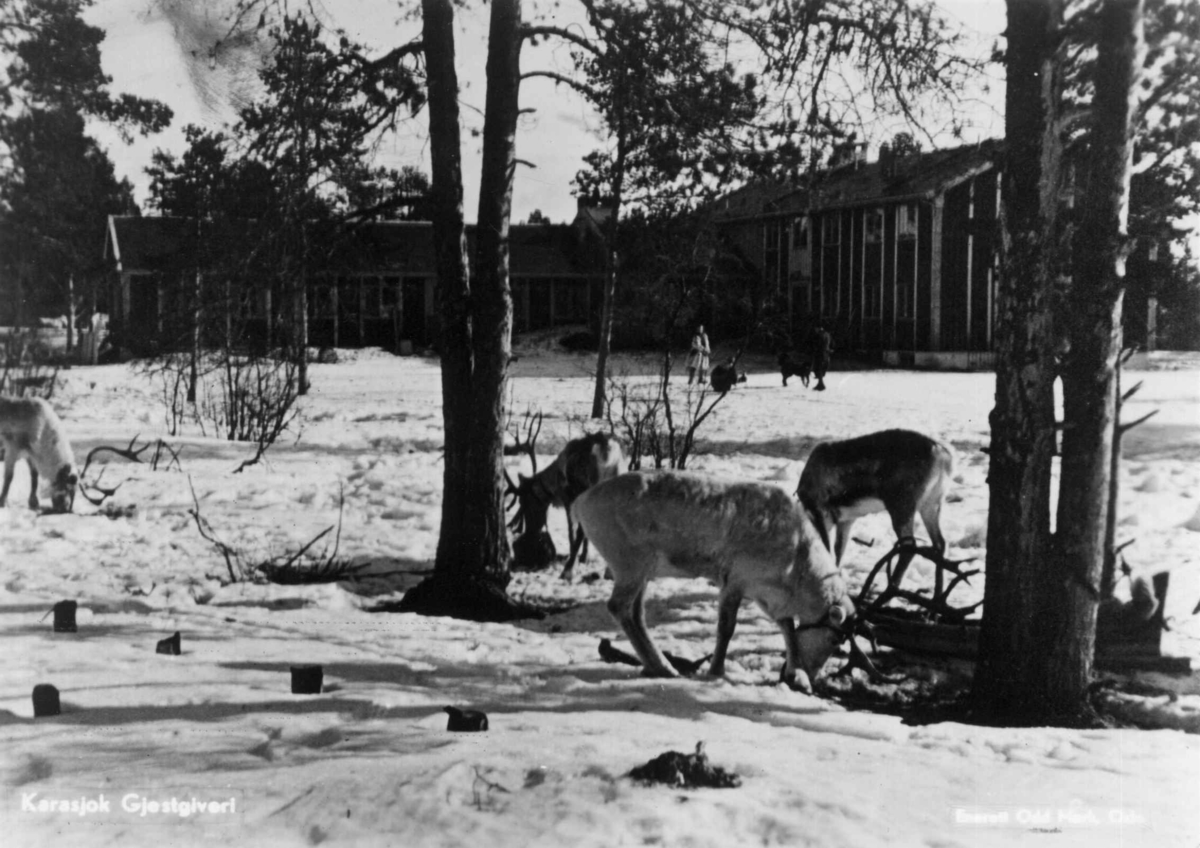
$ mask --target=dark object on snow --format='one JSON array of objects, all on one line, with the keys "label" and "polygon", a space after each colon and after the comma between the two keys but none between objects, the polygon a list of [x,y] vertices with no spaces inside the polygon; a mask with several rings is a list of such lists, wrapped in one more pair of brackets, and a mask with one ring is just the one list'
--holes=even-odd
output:
[{"label": "dark object on snow", "polygon": [[39,684],[34,687],[32,694],[34,717],[46,717],[59,715],[61,711],[59,691],[52,684]]},{"label": "dark object on snow", "polygon": [[664,658],[671,664],[674,669],[684,676],[691,676],[696,673],[700,666],[709,661],[713,656],[711,653],[698,660],[690,660],[674,655],[667,651],[663,651]]},{"label": "dark object on snow", "polygon": [[745,373],[736,373],[734,358],[730,358],[727,362],[713,368],[710,380],[712,388],[716,391],[723,393],[728,391],[737,383],[743,383],[747,380]]},{"label": "dark object on snow", "polygon": [[556,547],[550,535],[545,529],[535,532],[527,532],[515,537],[512,544],[513,550],[513,567],[523,570],[540,570],[553,562],[557,555]]},{"label": "dark object on snow", "polygon": [[1101,601],[1098,610],[1096,637],[1098,648],[1117,642],[1151,644],[1157,650],[1162,632],[1165,628],[1163,609],[1170,576],[1169,571],[1153,575],[1152,582],[1141,576],[1131,579],[1129,601],[1120,601],[1114,598],[1108,598]]},{"label": "dark object on snow", "polygon": [[[1158,608],[1138,625],[1131,627],[1113,627],[1112,610],[1106,611],[1109,601],[1102,602],[1097,625],[1095,666],[1103,671],[1126,672],[1136,670],[1186,675],[1191,673],[1191,658],[1163,654],[1160,636],[1165,628],[1163,612],[1169,581],[1169,571],[1154,575],[1152,583]],[[872,619],[879,642],[911,654],[932,654],[972,659],[977,656],[980,623],[977,619],[955,624],[937,624],[924,621],[917,612],[888,609],[877,612]],[[1135,598],[1126,604],[1115,602],[1122,611],[1115,616],[1127,624],[1134,624],[1148,607],[1145,599],[1137,602]]]},{"label": "dark object on snow", "polygon": [[599,648],[599,653],[602,660],[607,663],[620,663],[635,666],[641,666],[641,661],[636,657],[614,647],[609,639],[601,638]]},{"label": "dark object on snow", "polygon": [[488,730],[488,718],[482,711],[470,710],[465,710],[452,706],[447,706],[443,709],[449,716],[447,730],[455,732],[482,732]]},{"label": "dark object on snow", "polygon": [[54,632],[77,632],[76,620],[77,602],[72,600],[65,600],[57,603],[53,609],[54,617],[53,628]]},{"label": "dark object on snow", "polygon": [[322,693],[323,677],[323,668],[319,665],[291,666],[291,673],[292,679],[291,688],[292,694],[318,694]]},{"label": "dark object on snow", "polygon": [[704,750],[704,742],[698,742],[695,754],[686,755],[678,752],[669,751],[630,771],[627,776],[646,784],[660,783],[675,788],[735,788],[741,786],[741,778],[737,775],[710,764]]},{"label": "dark object on snow", "polygon": [[156,645],[156,653],[159,654],[177,656],[181,654],[181,634],[177,630],[172,636],[158,641]]},{"label": "dark object on snow", "polygon": [[799,377],[803,386],[808,388],[812,368],[811,359],[798,353],[785,351],[778,354],[777,360],[783,380],[783,386],[787,386],[789,377]]},{"label": "dark object on snow", "polygon": [[[639,667],[643,664],[640,659],[615,647],[608,638],[601,638],[599,646],[599,654],[602,660],[608,663],[619,663]],[[698,660],[690,660],[680,657],[664,650],[663,656],[677,672],[684,676],[691,676],[706,662],[712,658],[712,653]]]}]

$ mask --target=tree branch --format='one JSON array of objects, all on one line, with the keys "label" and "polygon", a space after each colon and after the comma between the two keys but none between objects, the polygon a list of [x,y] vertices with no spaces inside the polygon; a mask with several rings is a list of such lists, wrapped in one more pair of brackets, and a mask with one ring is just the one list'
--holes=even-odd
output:
[{"label": "tree branch", "polygon": [[600,102],[601,94],[594,88],[584,83],[553,71],[542,70],[523,73],[521,77],[521,81],[538,77],[547,78],[570,87],[584,95],[594,102]]},{"label": "tree branch", "polygon": [[548,36],[557,37],[570,42],[596,56],[602,55],[600,49],[593,43],[585,37],[563,28],[552,26],[524,26],[521,31],[521,38],[526,39]]}]

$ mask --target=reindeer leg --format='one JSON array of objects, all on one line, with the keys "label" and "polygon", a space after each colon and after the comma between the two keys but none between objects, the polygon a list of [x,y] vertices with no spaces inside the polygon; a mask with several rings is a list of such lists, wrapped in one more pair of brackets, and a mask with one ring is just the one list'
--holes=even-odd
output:
[{"label": "reindeer leg", "polygon": [[28,504],[30,508],[36,511],[40,508],[40,504],[38,496],[39,480],[39,476],[36,468],[32,460],[27,457],[27,462],[30,472],[31,480]]},{"label": "reindeer leg", "polygon": [[802,680],[797,682],[796,672],[801,669],[801,655],[799,637],[794,620],[790,617],[785,617],[776,620],[785,641],[786,657],[780,680],[792,689],[812,694],[812,687],[806,671]]},{"label": "reindeer leg", "polygon": [[637,577],[631,581],[616,582],[607,605],[609,612],[619,623],[643,664],[643,675],[654,677],[674,677],[679,675],[668,664],[650,638],[645,625],[643,604],[648,575],[654,563],[647,563],[647,568],[642,571],[647,577]]},{"label": "reindeer leg", "polygon": [[7,499],[14,473],[14,468],[16,461],[16,449],[10,446],[5,450],[5,456],[3,486],[0,492],[0,507],[5,507],[7,504]]},{"label": "reindeer leg", "polygon": [[897,549],[893,548],[880,558],[869,573],[863,584],[855,603],[858,607],[864,604],[868,593],[877,575],[890,561],[895,555]]},{"label": "reindeer leg", "polygon": [[940,512],[943,499],[940,489],[920,505],[920,512],[923,522],[930,537],[931,543],[936,555],[933,559],[935,566],[935,582],[934,599],[940,603],[945,602],[947,594],[952,590],[944,587],[945,554],[946,544],[940,528]]},{"label": "reindeer leg", "polygon": [[717,638],[716,646],[709,667],[708,674],[712,677],[721,677],[725,675],[724,665],[728,646],[736,627],[738,611],[743,597],[741,591],[730,589],[728,585],[722,588],[719,600],[719,608]]},{"label": "reindeer leg", "polygon": [[582,526],[572,519],[568,508],[568,534],[570,547],[568,560],[561,574],[561,578],[569,582],[573,577],[573,569],[576,562],[584,562],[588,560],[589,544],[586,534]]},{"label": "reindeer leg", "polygon": [[855,519],[851,519],[844,521],[839,521],[836,526],[835,557],[835,562],[839,564],[842,560],[850,539],[850,531],[854,523]]},{"label": "reindeer leg", "polygon": [[578,558],[580,546],[580,539],[582,536],[582,527],[573,523],[568,508],[568,528],[569,550],[567,562],[560,576],[562,580],[569,582],[572,580],[574,566]]}]

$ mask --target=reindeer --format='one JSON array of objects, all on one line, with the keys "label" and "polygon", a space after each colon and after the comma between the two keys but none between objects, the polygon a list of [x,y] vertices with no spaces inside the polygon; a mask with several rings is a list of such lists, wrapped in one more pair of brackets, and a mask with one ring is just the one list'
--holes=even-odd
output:
[{"label": "reindeer", "polygon": [[536,417],[536,431],[531,420],[527,425],[527,440],[505,450],[509,453],[527,452],[533,464],[533,476],[518,475],[518,483],[507,476],[508,494],[517,504],[517,511],[509,526],[521,536],[513,545],[523,548],[522,539],[538,539],[545,530],[549,506],[559,506],[567,511],[569,546],[569,556],[561,575],[564,580],[571,580],[576,560],[586,560],[588,555],[588,540],[586,534],[572,519],[571,506],[580,495],[591,487],[626,470],[627,462],[620,442],[610,434],[592,433],[569,441],[553,463],[541,471],[537,471],[536,440],[541,424],[541,414]]},{"label": "reindeer", "polygon": [[39,474],[51,483],[52,512],[69,513],[73,508],[75,490],[80,478],[75,466],[74,454],[61,420],[47,401],[38,397],[18,398],[0,396],[0,442],[4,455],[4,471],[3,486],[0,490],[0,507],[6,506],[16,464],[20,458],[25,458],[30,469],[31,481],[28,503],[31,509],[38,510],[40,506],[38,495]]},{"label": "reindeer", "polygon": [[[953,453],[947,445],[915,431],[891,429],[846,440],[820,443],[812,451],[800,477],[795,497],[815,518],[821,540],[839,565],[849,541],[851,528],[858,517],[887,510],[900,543],[900,561],[892,573],[887,598],[899,594],[898,585],[916,550],[915,545],[915,516],[920,514],[931,541],[931,557],[938,566],[934,599],[944,603],[942,568],[948,568],[962,579],[967,576],[944,559],[946,543],[940,527],[940,513],[953,471]],[[873,570],[863,589],[864,596],[880,566]],[[836,526],[835,542],[831,545],[830,531]]]},{"label": "reindeer", "polygon": [[[836,646],[849,637],[854,663],[878,674],[852,638],[859,625],[841,573],[802,506],[779,487],[764,483],[713,478],[692,472],[663,470],[630,472],[593,486],[574,502],[573,514],[612,570],[614,585],[607,609],[620,624],[642,662],[645,675],[657,677],[678,676],[650,639],[644,619],[643,600],[646,586],[659,568],[669,566],[695,577],[705,577],[719,586],[717,641],[708,674],[721,677],[742,598],[753,600],[780,626],[787,652],[782,678],[788,685],[809,690]],[[797,684],[796,671],[803,670],[808,679]]]}]

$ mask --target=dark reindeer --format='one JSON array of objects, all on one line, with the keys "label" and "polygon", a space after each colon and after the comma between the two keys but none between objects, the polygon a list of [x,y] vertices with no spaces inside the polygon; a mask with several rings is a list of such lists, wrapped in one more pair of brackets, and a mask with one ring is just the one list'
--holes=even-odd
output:
[{"label": "dark reindeer", "polygon": [[[879,607],[893,596],[910,597],[898,587],[914,555],[919,553],[936,563],[935,588],[931,607],[944,614],[959,612],[946,607],[946,598],[957,584],[975,573],[958,570],[959,563],[945,558],[946,542],[940,526],[941,509],[952,480],[954,462],[952,450],[947,444],[911,430],[889,429],[846,440],[823,442],[813,448],[800,477],[795,495],[813,517],[822,542],[839,565],[849,542],[851,528],[858,517],[886,510],[899,541],[895,551],[899,558],[894,569],[889,569],[889,584],[870,609]],[[915,544],[915,516],[920,515],[932,543],[926,548]],[[869,574],[858,600],[861,604],[877,572],[890,558],[884,557]],[[949,586],[944,585],[943,569],[956,576]]]},{"label": "dark reindeer", "polygon": [[[517,535],[513,546],[519,558],[536,557],[538,541],[545,531],[548,511],[552,505],[566,509],[570,550],[562,575],[563,580],[571,580],[576,560],[587,560],[588,540],[581,526],[574,521],[571,508],[576,498],[600,481],[614,477],[626,470],[627,462],[620,442],[610,434],[592,433],[569,441],[554,462],[539,472],[536,457],[536,440],[541,428],[542,418],[540,412],[534,419],[527,416],[526,439],[506,448],[508,454],[526,453],[530,457],[534,472],[531,476],[519,475],[516,483],[506,473],[508,488],[507,494],[516,504],[517,510],[509,525]],[[553,556],[552,545],[548,555]]]}]

